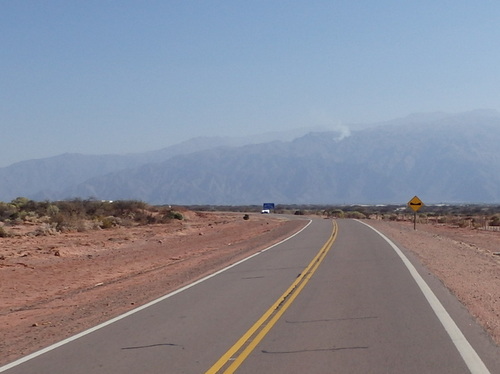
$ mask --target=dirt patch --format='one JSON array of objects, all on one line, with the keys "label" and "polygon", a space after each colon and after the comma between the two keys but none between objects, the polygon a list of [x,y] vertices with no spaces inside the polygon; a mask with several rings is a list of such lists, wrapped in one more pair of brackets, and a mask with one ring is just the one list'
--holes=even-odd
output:
[{"label": "dirt patch", "polygon": [[47,236],[33,236],[25,234],[37,228],[27,226],[8,228],[12,232],[17,232],[18,236],[0,239],[0,351],[0,365],[11,361],[61,340],[152,300],[283,239],[305,225],[305,221],[283,219],[273,215],[250,214],[248,220],[243,220],[244,214],[230,213],[198,213],[184,212],[185,221],[174,220],[168,224],[60,234]]}]

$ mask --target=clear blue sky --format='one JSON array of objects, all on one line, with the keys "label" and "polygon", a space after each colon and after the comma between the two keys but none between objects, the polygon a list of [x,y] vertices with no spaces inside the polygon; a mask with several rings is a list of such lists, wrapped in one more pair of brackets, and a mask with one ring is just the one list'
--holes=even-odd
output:
[{"label": "clear blue sky", "polygon": [[453,113],[480,108],[500,109],[500,2],[496,0],[352,1],[348,0],[260,1],[200,1],[2,0],[0,4],[0,167],[25,159],[48,157],[67,152],[93,154],[137,152],[158,149],[196,136],[219,135],[233,136],[313,126],[333,127],[339,124],[370,123],[405,116],[411,113],[441,111]]}]

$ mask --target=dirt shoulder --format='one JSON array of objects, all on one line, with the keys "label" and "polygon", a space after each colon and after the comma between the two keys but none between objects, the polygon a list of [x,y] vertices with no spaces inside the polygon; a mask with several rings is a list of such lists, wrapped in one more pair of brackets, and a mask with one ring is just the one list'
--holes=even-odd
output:
[{"label": "dirt shoulder", "polygon": [[46,236],[25,235],[31,231],[35,231],[35,227],[15,227],[8,230],[19,233],[16,237],[0,238],[0,346],[0,365],[5,364],[107,320],[163,295],[285,238],[305,225],[306,221],[284,219],[274,215],[250,214],[248,220],[243,219],[244,213],[205,213],[183,212],[184,220],[173,220],[170,224],[69,233]]}]

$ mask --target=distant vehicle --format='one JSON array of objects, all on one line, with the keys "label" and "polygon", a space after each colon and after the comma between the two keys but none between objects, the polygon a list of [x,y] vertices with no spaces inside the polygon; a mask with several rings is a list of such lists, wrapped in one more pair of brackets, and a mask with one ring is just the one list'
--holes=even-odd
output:
[{"label": "distant vehicle", "polygon": [[263,209],[261,212],[261,214],[270,214],[270,210],[268,209]]}]

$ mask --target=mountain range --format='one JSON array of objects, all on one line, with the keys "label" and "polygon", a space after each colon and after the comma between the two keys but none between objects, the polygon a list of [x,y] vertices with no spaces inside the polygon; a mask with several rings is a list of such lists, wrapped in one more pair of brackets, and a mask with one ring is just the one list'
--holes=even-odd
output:
[{"label": "mountain range", "polygon": [[368,204],[405,203],[417,194],[424,203],[500,203],[500,114],[488,109],[457,114],[435,113],[414,115],[349,131],[343,129],[295,134],[289,133],[287,137],[269,134],[251,138],[198,138],[153,152],[123,155],[96,155],[66,154],[44,159],[23,161],[0,169],[0,200],[9,201],[20,196],[36,200],[57,200],[69,198],[93,198],[105,200],[135,199],[154,204],[209,205],[242,205],[269,202],[288,204]]}]

